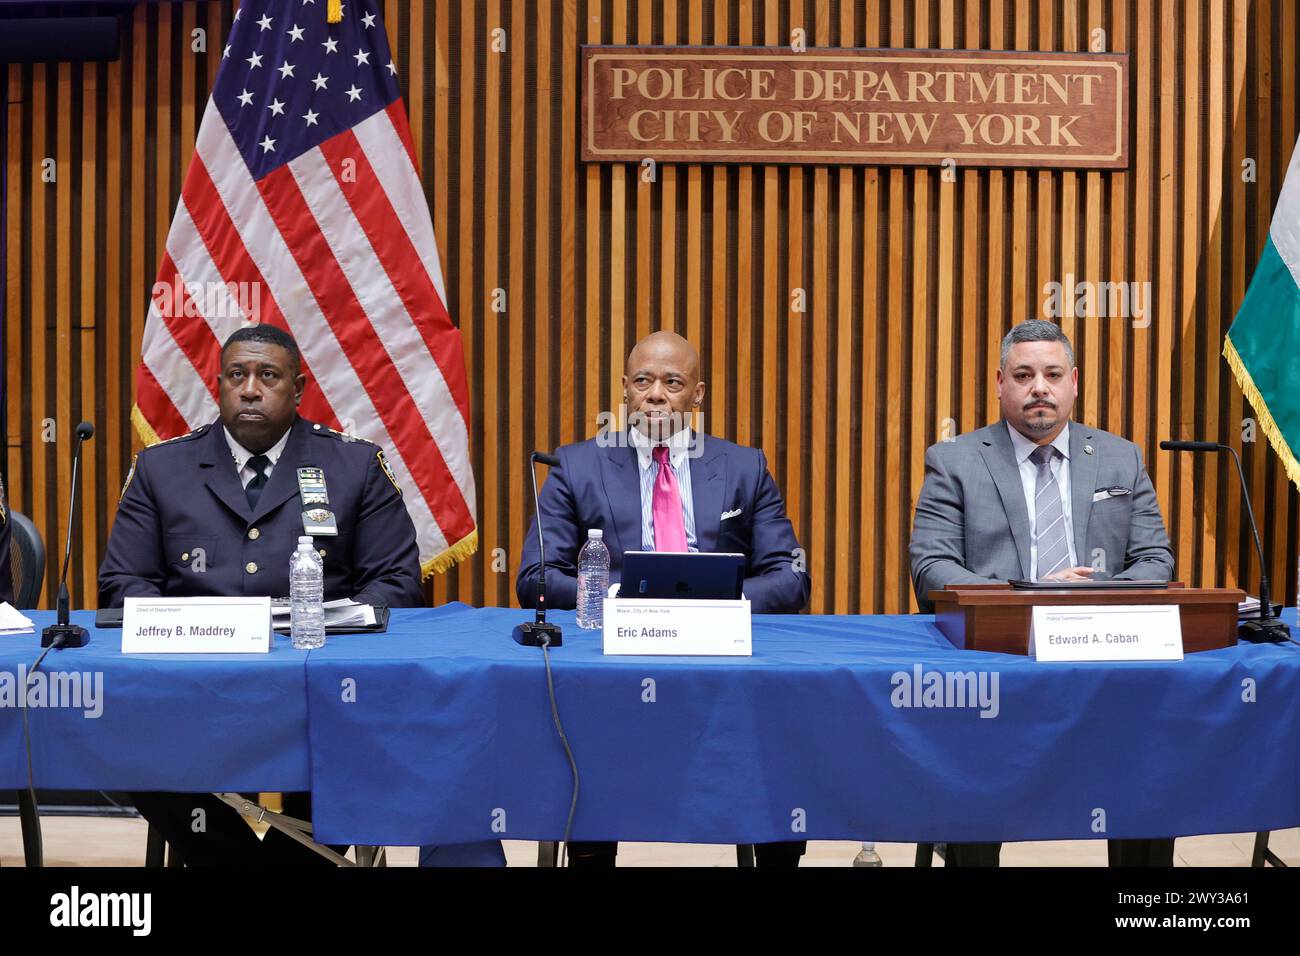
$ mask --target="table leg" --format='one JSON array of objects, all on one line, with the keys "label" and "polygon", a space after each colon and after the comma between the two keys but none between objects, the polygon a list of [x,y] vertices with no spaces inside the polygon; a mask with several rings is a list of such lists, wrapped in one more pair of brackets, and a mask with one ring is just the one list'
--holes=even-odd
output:
[{"label": "table leg", "polygon": [[1269,865],[1276,867],[1287,867],[1286,863],[1272,851],[1268,847],[1270,834],[1267,830],[1256,834],[1251,867],[1263,867]]},{"label": "table leg", "polygon": [[165,866],[166,850],[166,841],[161,831],[150,822],[147,832],[145,863],[146,868],[161,868]]},{"label": "table leg", "polygon": [[43,842],[37,807],[28,790],[20,790],[17,796],[26,867],[43,867]]}]

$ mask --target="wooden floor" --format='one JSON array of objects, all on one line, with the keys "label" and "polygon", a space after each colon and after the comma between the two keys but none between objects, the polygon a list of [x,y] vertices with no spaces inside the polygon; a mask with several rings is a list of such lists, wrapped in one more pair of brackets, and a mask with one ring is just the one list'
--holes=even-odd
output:
[{"label": "wooden floor", "polygon": [[[80,817],[45,817],[42,822],[47,866],[139,866],[144,862],[146,827],[142,820]],[[618,857],[620,866],[735,866],[735,848],[724,845],[622,844]],[[1063,841],[1007,844],[1002,853],[1002,864],[1010,866],[1105,866],[1106,849],[1103,841]],[[1251,834],[1186,837],[1176,842],[1176,866],[1248,866],[1255,835]],[[849,866],[861,846],[852,842],[815,842],[810,843],[804,866]],[[17,817],[0,817],[0,865],[22,866],[22,843]],[[1300,866],[1300,829],[1274,832],[1269,845],[1290,866]],[[914,844],[883,843],[876,845],[886,867],[912,866],[915,852]],[[533,866],[537,860],[537,843],[505,840],[506,858],[510,866]],[[414,866],[418,852],[409,846],[389,849],[390,865]]]}]

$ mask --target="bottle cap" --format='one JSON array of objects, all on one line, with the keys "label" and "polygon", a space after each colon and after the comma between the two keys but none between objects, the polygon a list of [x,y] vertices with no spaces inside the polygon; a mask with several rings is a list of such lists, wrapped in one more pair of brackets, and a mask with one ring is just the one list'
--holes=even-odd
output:
[{"label": "bottle cap", "polygon": [[590,539],[596,539],[598,540],[603,538],[603,529],[589,529],[588,535]]},{"label": "bottle cap", "polygon": [[313,538],[310,536],[303,535],[305,536],[299,536],[298,541],[299,548],[307,547],[310,550],[313,546]]}]

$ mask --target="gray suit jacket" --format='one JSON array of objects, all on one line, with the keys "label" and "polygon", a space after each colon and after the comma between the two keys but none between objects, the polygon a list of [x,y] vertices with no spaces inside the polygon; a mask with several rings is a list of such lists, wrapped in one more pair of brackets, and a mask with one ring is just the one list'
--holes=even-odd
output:
[{"label": "gray suit jacket", "polygon": [[[912,581],[922,610],[930,609],[929,592],[957,584],[987,583],[1030,578],[1030,525],[1023,487],[1005,421],[1001,421],[926,450],[925,479],[917,504],[910,547]],[[1092,565],[1099,555],[1110,578],[1170,580],[1175,564],[1155,493],[1136,445],[1122,438],[1077,422],[1070,422],[1070,491],[1075,551],[1081,565]],[[1126,488],[1131,493],[1094,501],[1094,493],[1109,488]]]}]

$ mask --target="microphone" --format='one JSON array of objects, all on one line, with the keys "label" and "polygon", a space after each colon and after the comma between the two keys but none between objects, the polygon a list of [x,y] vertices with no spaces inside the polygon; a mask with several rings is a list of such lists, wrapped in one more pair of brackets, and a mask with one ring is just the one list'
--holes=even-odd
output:
[{"label": "microphone", "polygon": [[1239,622],[1239,637],[1253,643],[1277,643],[1291,640],[1289,628],[1284,622],[1273,616],[1267,569],[1261,542],[1239,456],[1234,448],[1229,445],[1208,441],[1192,441],[1166,440],[1160,442],[1160,449],[1168,451],[1215,452],[1226,451],[1231,453],[1236,463],[1242,493],[1260,564],[1260,580],[1259,593],[1260,607],[1258,617]]},{"label": "microphone", "polygon": [[77,442],[74,454],[67,527],[65,537],[65,553],[60,578],[60,583],[56,606],[57,610],[56,624],[47,626],[42,633],[41,646],[47,648],[52,646],[61,648],[85,646],[88,642],[88,633],[85,628],[70,624],[70,598],[66,581],[70,560],[72,527],[77,501],[79,465],[83,443],[94,435],[94,425],[87,421],[81,421],[75,431]]},{"label": "microphone", "polygon": [[1214,442],[1204,441],[1165,440],[1160,443],[1161,449],[1171,451],[1212,452],[1216,452],[1223,448],[1230,448]]},{"label": "microphone", "polygon": [[562,632],[560,626],[546,622],[545,587],[545,553],[535,466],[540,463],[552,468],[561,466],[558,457],[534,450],[529,457],[537,527],[539,554],[539,564],[535,620],[517,625],[511,633],[516,643],[527,646],[554,647],[562,645]]}]

